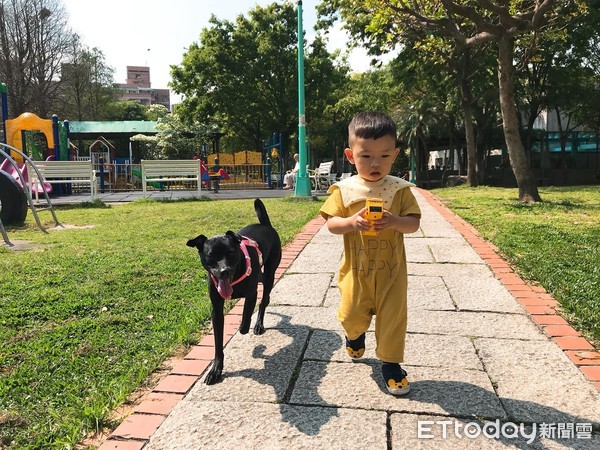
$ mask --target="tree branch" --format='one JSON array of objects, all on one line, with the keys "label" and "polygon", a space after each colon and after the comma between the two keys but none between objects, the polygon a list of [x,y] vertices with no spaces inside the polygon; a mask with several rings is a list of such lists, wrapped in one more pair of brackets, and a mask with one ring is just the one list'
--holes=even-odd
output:
[{"label": "tree branch", "polygon": [[540,27],[546,20],[546,13],[554,6],[555,0],[543,0],[540,4],[539,0],[536,3],[536,7],[533,14],[533,18],[531,20],[531,24],[534,29]]},{"label": "tree branch", "polygon": [[456,1],[450,0],[439,0],[441,2],[448,12],[471,20],[475,25],[480,33],[484,33],[492,34],[497,37],[501,36],[504,31],[504,27],[492,23],[488,21],[472,7],[458,4]]},{"label": "tree branch", "polygon": [[481,7],[497,15],[501,23],[508,28],[515,28],[524,29],[530,25],[528,20],[525,20],[521,17],[516,17],[510,14],[508,7],[508,5],[499,6],[494,3],[490,0],[478,0]]}]

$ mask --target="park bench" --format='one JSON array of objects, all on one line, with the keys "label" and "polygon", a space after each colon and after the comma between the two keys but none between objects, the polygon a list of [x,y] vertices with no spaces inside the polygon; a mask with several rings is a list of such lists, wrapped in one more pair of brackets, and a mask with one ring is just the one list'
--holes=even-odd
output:
[{"label": "park bench", "polygon": [[143,194],[145,198],[147,190],[147,183],[159,184],[161,185],[171,183],[184,183],[195,182],[199,193],[201,190],[201,172],[199,160],[141,160],[142,181],[141,179]]},{"label": "park bench", "polygon": [[325,190],[335,182],[335,174],[332,179],[333,160],[328,162],[322,162],[319,167],[312,171],[309,171],[309,177],[311,180],[315,190]]},{"label": "park bench", "polygon": [[45,184],[58,184],[89,185],[90,189],[91,199],[94,200],[97,195],[97,179],[91,161],[52,161],[34,161],[35,167],[41,176],[41,180],[38,179],[38,173],[30,167],[28,167],[29,178],[37,199],[39,190],[34,187]]}]

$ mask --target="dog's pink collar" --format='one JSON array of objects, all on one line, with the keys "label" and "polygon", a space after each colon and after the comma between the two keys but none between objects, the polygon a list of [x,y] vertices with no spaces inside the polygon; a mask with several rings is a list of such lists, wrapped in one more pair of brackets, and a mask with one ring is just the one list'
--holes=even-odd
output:
[{"label": "dog's pink collar", "polygon": [[[240,243],[240,247],[244,255],[246,262],[246,269],[244,273],[237,279],[231,283],[231,286],[235,285],[242,281],[249,276],[252,272],[251,259],[247,250],[247,246],[254,247],[257,253],[259,260],[259,264],[261,268],[263,264],[262,254],[256,241],[242,235],[242,240]],[[213,283],[218,291],[218,281],[211,272],[210,276]]]}]

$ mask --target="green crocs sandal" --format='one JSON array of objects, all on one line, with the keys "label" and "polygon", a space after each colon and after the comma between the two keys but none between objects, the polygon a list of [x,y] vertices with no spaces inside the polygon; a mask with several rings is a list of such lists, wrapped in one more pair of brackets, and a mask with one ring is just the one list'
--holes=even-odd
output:
[{"label": "green crocs sandal", "polygon": [[410,384],[407,378],[407,372],[397,363],[388,363],[382,362],[382,373],[388,392],[393,395],[406,395],[410,390]]},{"label": "green crocs sandal", "polygon": [[358,337],[357,339],[351,340],[346,337],[346,350],[349,356],[354,360],[360,359],[364,355],[365,349],[365,332]]}]

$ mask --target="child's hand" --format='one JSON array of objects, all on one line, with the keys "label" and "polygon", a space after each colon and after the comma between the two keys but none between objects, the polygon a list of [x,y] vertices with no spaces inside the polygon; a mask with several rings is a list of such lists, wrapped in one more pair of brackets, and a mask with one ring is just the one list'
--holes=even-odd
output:
[{"label": "child's hand", "polygon": [[396,220],[398,217],[394,215],[387,210],[383,210],[382,218],[378,220],[373,222],[373,227],[374,231],[379,232],[389,228],[394,228]]},{"label": "child's hand", "polygon": [[371,222],[364,218],[364,216],[367,212],[367,208],[365,207],[349,218],[354,230],[359,231],[368,231],[371,227]]},{"label": "child's hand", "polygon": [[391,213],[387,210],[384,210],[381,219],[373,223],[375,232],[380,232],[386,229],[394,229],[402,233],[413,233],[419,228],[420,218],[412,215],[406,216],[397,216]]}]

